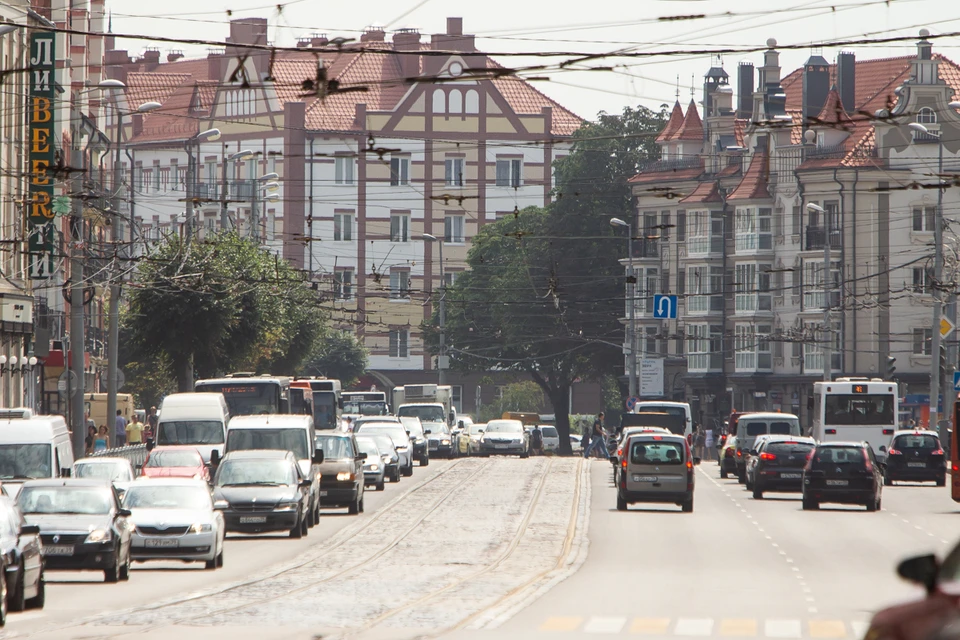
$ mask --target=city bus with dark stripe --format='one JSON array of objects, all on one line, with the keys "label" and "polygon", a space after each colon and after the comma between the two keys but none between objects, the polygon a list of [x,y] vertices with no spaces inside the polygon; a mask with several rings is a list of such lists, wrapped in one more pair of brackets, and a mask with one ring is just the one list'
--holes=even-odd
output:
[{"label": "city bus with dark stripe", "polygon": [[199,380],[195,385],[195,392],[219,392],[223,394],[229,408],[230,416],[290,414],[291,410],[289,398],[290,380],[287,376],[258,375],[246,373],[234,373],[223,378]]}]

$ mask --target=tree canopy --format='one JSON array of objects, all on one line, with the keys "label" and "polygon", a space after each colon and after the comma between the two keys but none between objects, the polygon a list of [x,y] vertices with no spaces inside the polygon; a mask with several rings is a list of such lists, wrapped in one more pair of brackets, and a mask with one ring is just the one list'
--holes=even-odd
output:
[{"label": "tree canopy", "polygon": [[344,388],[348,388],[355,384],[366,369],[368,361],[368,354],[362,343],[351,333],[339,331],[330,331],[319,343],[316,353],[302,368],[302,372],[307,375],[334,378],[340,380]]}]

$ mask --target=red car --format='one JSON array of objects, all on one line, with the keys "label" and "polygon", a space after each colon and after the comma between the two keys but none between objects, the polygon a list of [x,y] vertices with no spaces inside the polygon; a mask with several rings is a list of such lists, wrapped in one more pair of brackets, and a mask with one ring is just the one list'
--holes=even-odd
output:
[{"label": "red car", "polygon": [[141,471],[142,477],[182,477],[203,479],[209,482],[211,477],[200,453],[196,448],[187,446],[158,446],[149,451]]}]

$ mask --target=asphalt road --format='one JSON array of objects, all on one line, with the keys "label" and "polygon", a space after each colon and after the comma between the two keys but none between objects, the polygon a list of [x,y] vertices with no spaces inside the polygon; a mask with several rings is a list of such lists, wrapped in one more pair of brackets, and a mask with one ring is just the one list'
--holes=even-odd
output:
[{"label": "asphalt road", "polygon": [[720,480],[711,463],[698,468],[695,513],[685,515],[673,506],[633,505],[627,513],[616,512],[610,465],[602,460],[493,458],[435,462],[399,484],[366,494],[366,512],[356,518],[331,510],[306,539],[230,537],[222,570],[168,562],[136,565],[129,583],[108,586],[94,573],[51,573],[45,611],[11,615],[2,637],[20,638],[267,639],[456,637],[461,638],[575,638],[608,635],[703,638],[859,638],[872,611],[892,601],[915,596],[918,591],[898,580],[892,570],[897,558],[933,550],[941,553],[956,541],[958,510],[945,489],[915,484],[885,488],[881,513],[826,505],[818,512],[802,512],[798,496],[771,494],[757,501],[734,480]]}]

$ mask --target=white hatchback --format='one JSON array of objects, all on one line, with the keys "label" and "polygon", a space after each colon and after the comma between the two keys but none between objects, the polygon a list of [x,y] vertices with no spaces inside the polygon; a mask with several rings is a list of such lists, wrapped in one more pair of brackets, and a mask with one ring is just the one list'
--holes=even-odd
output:
[{"label": "white hatchback", "polygon": [[560,447],[560,439],[559,434],[555,426],[549,425],[541,425],[540,428],[542,434],[543,448],[545,452],[558,452]]}]

